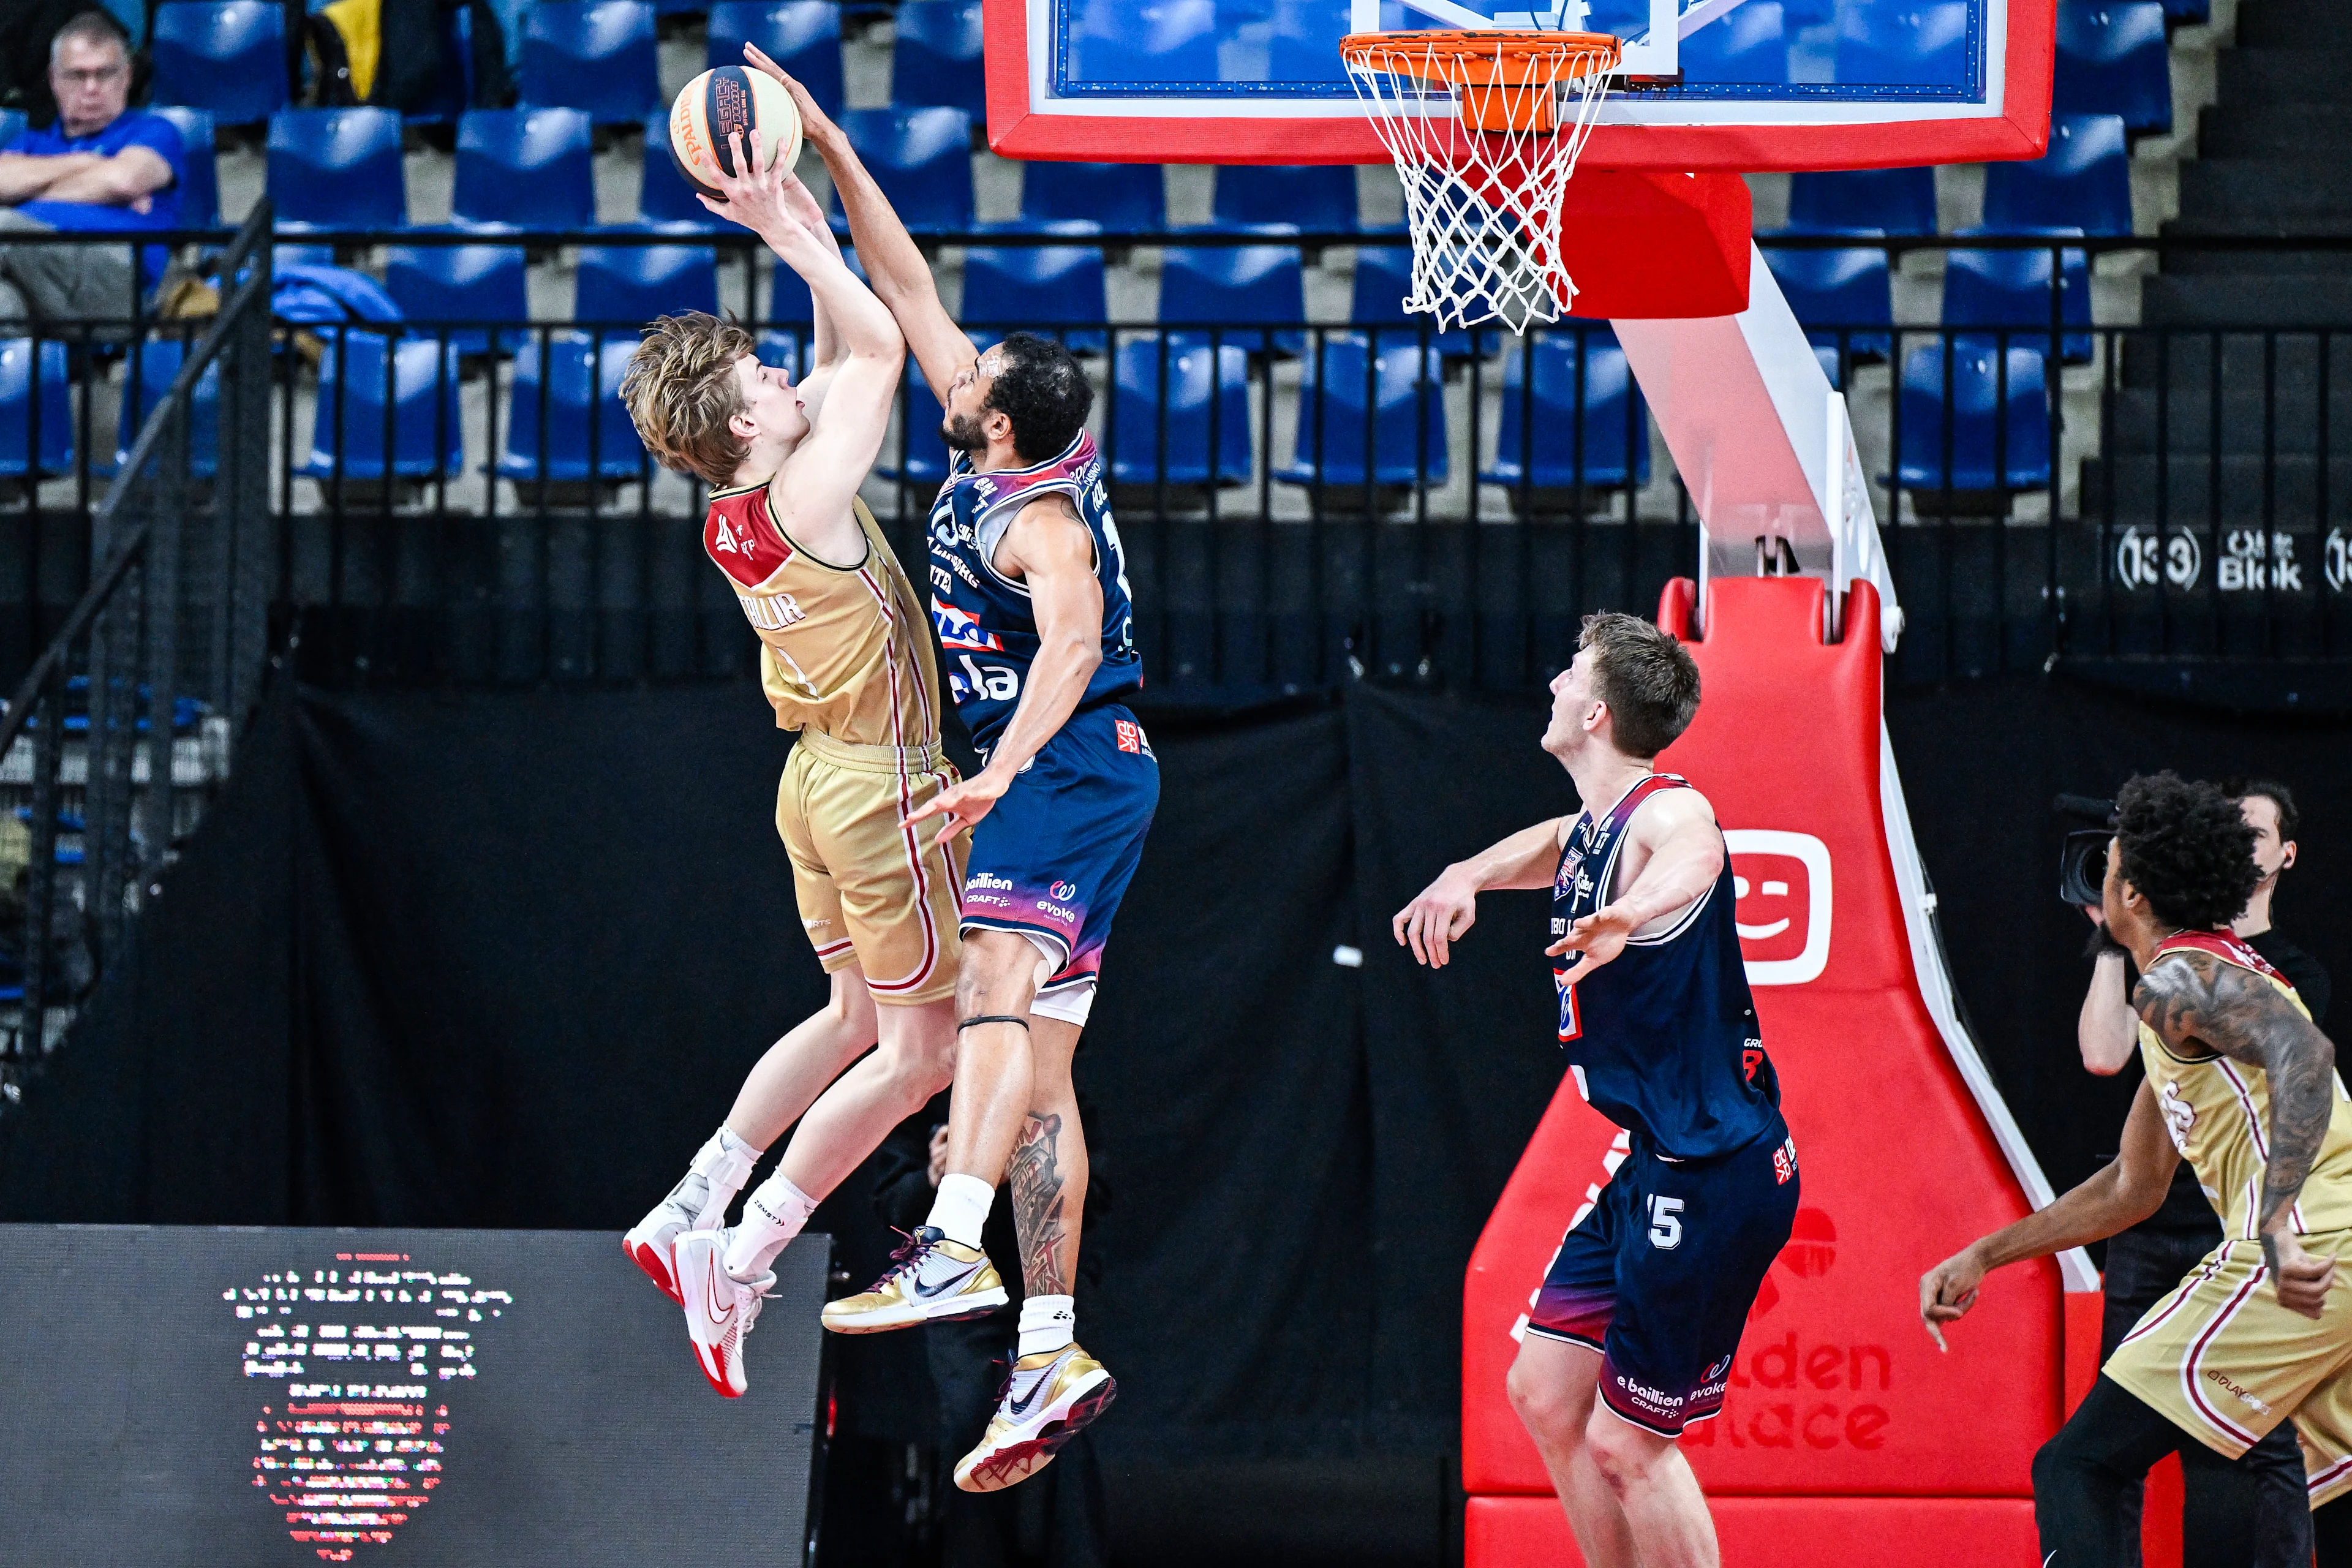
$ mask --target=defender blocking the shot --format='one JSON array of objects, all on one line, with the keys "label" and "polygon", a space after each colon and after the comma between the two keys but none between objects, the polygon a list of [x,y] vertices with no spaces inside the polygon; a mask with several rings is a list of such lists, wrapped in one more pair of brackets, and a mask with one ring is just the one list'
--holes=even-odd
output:
[{"label": "defender blocking the shot", "polygon": [[1585,806],[1580,815],[1540,822],[1448,868],[1392,920],[1393,935],[1423,963],[1441,968],[1475,918],[1475,895],[1489,889],[1550,887],[1559,1043],[1584,1098],[1631,1134],[1632,1150],[1589,1211],[1568,1231],[1538,1291],[1509,1382],[1510,1397],[1542,1456],[1588,1564],[1606,1568],[1705,1568],[1720,1561],[1707,1504],[1675,1441],[1688,1424],[1717,1415],[1743,1325],[1761,1281],[1790,1235],[1801,1192],[1795,1146],[1780,1114],[1777,1078],[1763,1046],[1734,927],[1735,887],[1722,833],[1703,794],[1651,763],[1696,716],[1700,695],[1697,665],[1673,637],[1630,615],[1588,616],[1576,658],[1553,683],[1554,705],[1542,744],[1568,771]]},{"label": "defender blocking the shot", "polygon": [[[917,593],[856,493],[880,448],[901,370],[904,342],[889,312],[847,268],[817,205],[787,168],[747,161],[738,141],[734,175],[719,174],[725,200],[705,205],[758,233],[809,285],[815,308],[810,373],[799,382],[757,360],[750,333],[700,313],[656,321],[633,357],[621,391],[645,444],[665,463],[711,485],[703,542],[760,639],[762,684],[780,727],[799,732],[780,786],[776,811],[803,924],[833,985],[828,1005],[780,1039],[751,1070],[726,1119],[673,1192],[625,1238],[629,1254],[683,1309],[702,1370],[723,1395],[745,1392],[742,1343],[774,1279],[770,1265],[823,1197],[951,1078],[961,862],[955,846],[934,843],[907,819],[958,780],[940,750],[936,665]],[[774,1173],[747,1198],[741,1226],[724,1229],[726,1213],[762,1152],[798,1121]],[[967,1282],[966,1310],[993,1310],[1008,1298],[985,1266]]]},{"label": "defender blocking the shot", "polygon": [[[1082,370],[1061,344],[1019,332],[979,353],[941,306],[928,264],[845,135],[801,88],[777,71],[794,93],[807,138],[831,171],[859,257],[944,405],[943,437],[956,456],[929,517],[932,604],[957,704],[987,763],[975,778],[945,790],[912,814],[942,846],[971,831],[957,1003],[960,1037],[947,1166],[932,1215],[871,1290],[827,1306],[827,1328],[866,1333],[964,1313],[988,1267],[980,1235],[998,1182],[1011,1181],[1025,1290],[1017,1353],[999,1410],[979,1446],[955,1468],[960,1488],[990,1491],[1025,1479],[1111,1402],[1116,1383],[1076,1342],[1072,1293],[1088,1164],[1069,1068],[1090,1007],[1114,914],[1137,867],[1159,793],[1158,765],[1142,726],[1123,701],[1141,684],[1124,561],[1097,452],[1084,426],[1093,395]],[[773,70],[772,61],[747,47],[752,65]]]},{"label": "defender blocking the shot", "polygon": [[2090,1393],[2033,1462],[2036,1519],[2045,1559],[2056,1568],[2102,1568],[2125,1563],[2137,1533],[2126,1495],[2159,1458],[2193,1442],[2233,1461],[2291,1417],[2303,1447],[2309,1501],[2317,1508],[2352,1490],[2352,1279],[2337,1265],[2352,1236],[2352,1113],[2329,1038],[2314,1026],[2293,984],[2230,928],[2262,879],[2252,826],[2221,789],[2166,773],[2133,778],[2120,791],[2101,900],[2105,926],[2142,973],[2132,997],[2144,1071],[2114,1163],[2035,1214],[1979,1239],[1920,1279],[1921,1318],[1935,1339],[1969,1310],[1992,1268],[2105,1238],[2144,1220],[2164,1204],[2177,1162],[2186,1158],[2222,1222],[2221,1243],[2123,1338]]}]

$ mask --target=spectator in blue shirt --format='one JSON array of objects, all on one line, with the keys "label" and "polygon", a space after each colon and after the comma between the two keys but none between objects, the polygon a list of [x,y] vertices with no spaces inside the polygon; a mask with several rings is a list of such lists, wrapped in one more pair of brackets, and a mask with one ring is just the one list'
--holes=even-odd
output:
[{"label": "spectator in blue shirt", "polygon": [[[103,11],[90,10],[69,19],[50,42],[49,81],[60,111],[54,125],[21,132],[0,152],[0,320],[84,321],[131,315],[138,280],[131,245],[7,245],[8,231],[101,231],[121,233],[176,227],[184,152],[176,126],[159,116],[128,107],[131,61],[121,26]],[[151,247],[150,272],[161,270],[161,247]]]}]

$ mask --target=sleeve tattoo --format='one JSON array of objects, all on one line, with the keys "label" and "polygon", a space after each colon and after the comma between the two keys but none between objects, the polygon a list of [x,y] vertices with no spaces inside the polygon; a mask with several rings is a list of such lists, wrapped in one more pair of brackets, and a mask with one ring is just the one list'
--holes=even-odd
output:
[{"label": "sleeve tattoo", "polygon": [[1068,1285],[1060,1266],[1066,1236],[1063,1221],[1064,1175],[1057,1163],[1057,1144],[1063,1123],[1058,1114],[1031,1117],[1026,1120],[1010,1163],[1009,1179],[1022,1257],[1024,1289],[1029,1294],[1068,1294]]},{"label": "sleeve tattoo", "polygon": [[2258,1223],[2264,1251],[2275,1267],[2274,1233],[2288,1226],[2294,1205],[2319,1153],[2332,1117],[2335,1097],[2333,1043],[2262,976],[2201,952],[2175,952],[2142,977],[2132,998],[2137,1013],[2166,1043],[2178,1048],[2200,1047],[2264,1070],[2271,1103],[2270,1150]]}]

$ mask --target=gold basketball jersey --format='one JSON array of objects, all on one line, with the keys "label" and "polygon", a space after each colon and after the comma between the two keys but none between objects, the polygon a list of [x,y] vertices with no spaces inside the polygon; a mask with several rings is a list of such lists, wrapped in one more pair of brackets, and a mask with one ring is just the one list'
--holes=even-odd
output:
[{"label": "gold basketball jersey", "polygon": [[[2143,1022],[2139,1039],[2145,1070],[2176,1147],[2195,1171],[2203,1190],[2223,1220],[2225,1237],[2252,1240],[2258,1237],[2261,1190],[2267,1167],[2272,1124],[2267,1076],[2262,1068],[2218,1056],[2196,1060],[2178,1056]],[[2339,1076],[2334,1079],[2335,1103],[2328,1131],[2293,1212],[2293,1228],[2302,1236],[2352,1229],[2352,1105]],[[2241,939],[2227,931],[2182,931],[2158,944],[2157,963],[2168,953],[2194,951],[2260,974],[2303,1013],[2309,1014],[2290,983]]]},{"label": "gold basketball jersey", "polygon": [[705,530],[706,551],[726,576],[761,644],[762,685],[782,729],[814,731],[853,744],[922,748],[939,739],[937,678],[920,601],[863,500],[851,502],[866,543],[863,561],[837,565],[821,561],[788,539],[774,513],[766,485],[711,492]]}]

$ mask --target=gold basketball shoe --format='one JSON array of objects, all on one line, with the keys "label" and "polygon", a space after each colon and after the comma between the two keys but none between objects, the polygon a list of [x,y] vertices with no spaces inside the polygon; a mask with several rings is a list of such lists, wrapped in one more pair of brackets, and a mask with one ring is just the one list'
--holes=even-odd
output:
[{"label": "gold basketball shoe", "polygon": [[826,1303],[821,1315],[824,1328],[840,1333],[875,1333],[929,1322],[982,1316],[1006,1306],[1009,1297],[985,1252],[948,1239],[938,1228],[924,1226],[891,1256],[891,1266],[868,1291]]},{"label": "gold basketball shoe", "polygon": [[1047,1466],[1061,1447],[1109,1407],[1116,1395],[1117,1384],[1105,1368],[1074,1343],[1060,1350],[1019,1358],[1013,1363],[1000,1397],[1000,1405],[979,1446],[959,1462],[953,1473],[959,1489],[985,1493],[1010,1487]]}]

